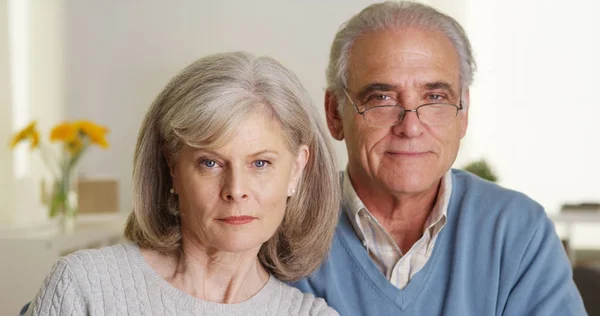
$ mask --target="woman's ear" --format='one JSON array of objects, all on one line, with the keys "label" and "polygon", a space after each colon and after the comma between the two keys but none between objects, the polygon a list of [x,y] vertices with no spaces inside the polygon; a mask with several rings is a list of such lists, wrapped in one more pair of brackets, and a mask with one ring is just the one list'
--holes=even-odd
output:
[{"label": "woman's ear", "polygon": [[172,188],[170,188],[170,193],[173,194],[177,194],[180,192],[180,188],[178,184],[178,172],[176,166],[176,160],[173,154],[171,154],[169,150],[165,149],[163,149],[163,156],[165,159],[167,163],[172,182]]},{"label": "woman's ear", "polygon": [[163,148],[162,154],[166,161],[168,166],[171,177],[174,179],[178,176],[176,176],[175,160],[169,150],[165,148]]},{"label": "woman's ear", "polygon": [[301,145],[299,149],[295,160],[292,165],[291,175],[290,180],[288,186],[288,196],[292,195],[296,192],[298,185],[299,180],[306,165],[308,161],[310,153],[309,149],[307,145]]}]

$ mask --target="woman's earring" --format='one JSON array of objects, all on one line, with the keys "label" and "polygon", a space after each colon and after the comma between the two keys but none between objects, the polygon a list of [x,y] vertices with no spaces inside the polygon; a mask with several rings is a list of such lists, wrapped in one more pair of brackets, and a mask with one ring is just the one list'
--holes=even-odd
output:
[{"label": "woman's earring", "polygon": [[171,188],[169,192],[172,194],[175,194],[175,189],[173,188]]},{"label": "woman's earring", "polygon": [[297,191],[293,188],[290,188],[289,190],[289,194],[290,196],[295,194],[296,192]]}]

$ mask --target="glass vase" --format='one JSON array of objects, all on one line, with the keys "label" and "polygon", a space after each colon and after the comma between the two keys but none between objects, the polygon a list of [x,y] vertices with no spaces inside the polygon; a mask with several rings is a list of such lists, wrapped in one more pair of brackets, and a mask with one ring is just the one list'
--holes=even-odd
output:
[{"label": "glass vase", "polygon": [[75,229],[75,218],[77,211],[77,196],[74,190],[73,180],[68,171],[59,178],[54,181],[49,207],[49,216],[52,218],[59,216],[61,228],[64,233],[72,233]]}]

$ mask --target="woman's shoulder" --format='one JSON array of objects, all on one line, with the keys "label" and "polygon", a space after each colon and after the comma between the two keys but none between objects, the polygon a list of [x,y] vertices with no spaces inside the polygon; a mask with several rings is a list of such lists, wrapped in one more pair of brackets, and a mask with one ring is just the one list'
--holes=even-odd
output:
[{"label": "woman's shoulder", "polygon": [[130,265],[131,263],[129,259],[132,255],[135,256],[136,250],[139,254],[139,249],[136,244],[128,243],[123,243],[96,249],[91,249],[79,250],[63,257],[59,261],[59,263],[68,266],[70,270],[77,271],[83,269],[89,272],[89,268],[96,268],[95,270],[99,271],[98,268],[113,268],[116,266]]},{"label": "woman's shoulder", "polygon": [[329,307],[324,299],[316,297],[312,294],[302,292],[298,289],[276,279],[275,279],[282,289],[282,293],[281,297],[283,309],[288,309],[288,311],[283,310],[280,312],[286,312],[290,315],[307,315],[330,316],[337,316],[339,315],[333,308]]},{"label": "woman's shoulder", "polygon": [[[59,259],[46,278],[30,308],[32,315],[79,315],[90,314],[88,308],[95,306],[111,306],[116,310],[123,309],[124,292],[128,285],[135,282],[131,273],[123,273],[137,270],[131,262],[135,260],[136,250],[139,255],[139,249],[135,244],[127,243],[96,249],[79,250]],[[50,309],[49,313],[42,312]],[[107,296],[111,300],[106,302]],[[123,278],[122,275],[129,275]]]},{"label": "woman's shoulder", "polygon": [[81,285],[87,285],[92,289],[97,285],[108,283],[129,284],[140,278],[139,274],[144,270],[141,263],[141,256],[139,248],[136,244],[130,242],[94,249],[78,250],[59,259],[55,266],[62,267],[71,275],[74,282]]}]

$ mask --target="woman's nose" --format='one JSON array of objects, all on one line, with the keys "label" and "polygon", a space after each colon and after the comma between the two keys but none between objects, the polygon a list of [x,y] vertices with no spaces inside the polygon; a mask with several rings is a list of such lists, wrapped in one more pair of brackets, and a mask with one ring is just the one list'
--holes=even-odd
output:
[{"label": "woman's nose", "polygon": [[224,200],[232,202],[237,201],[242,201],[248,199],[249,195],[247,181],[247,177],[241,171],[237,170],[231,170],[227,175],[222,190],[222,197]]}]

